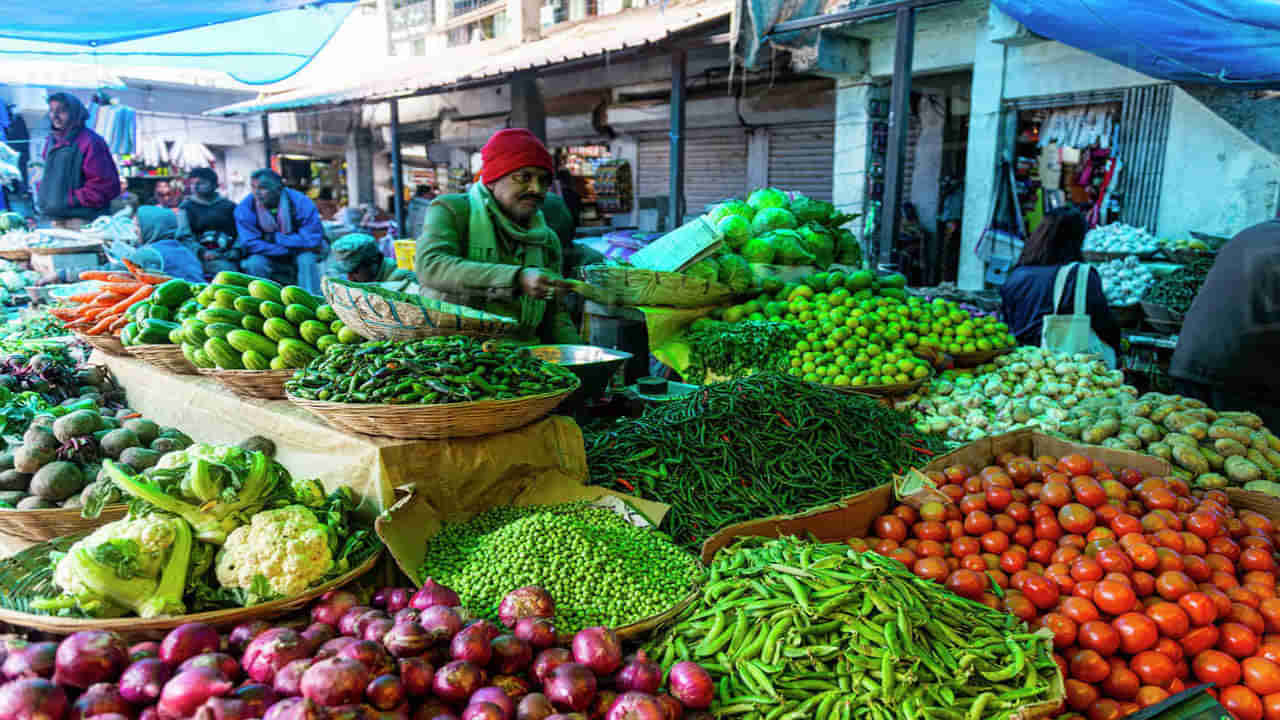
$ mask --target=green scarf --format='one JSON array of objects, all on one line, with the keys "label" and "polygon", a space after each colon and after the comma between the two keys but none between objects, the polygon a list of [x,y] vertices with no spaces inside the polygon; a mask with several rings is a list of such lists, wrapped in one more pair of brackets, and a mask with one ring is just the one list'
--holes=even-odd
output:
[{"label": "green scarf", "polygon": [[[502,262],[498,244],[498,233],[516,244],[524,253],[520,266],[546,268],[550,264],[559,262],[559,238],[547,224],[541,211],[534,216],[528,228],[520,227],[506,216],[488,188],[482,182],[475,182],[469,191],[468,258],[474,261],[496,263]],[[545,315],[548,303],[544,300],[521,295],[519,301],[520,311],[518,319],[522,336],[535,335]]]}]

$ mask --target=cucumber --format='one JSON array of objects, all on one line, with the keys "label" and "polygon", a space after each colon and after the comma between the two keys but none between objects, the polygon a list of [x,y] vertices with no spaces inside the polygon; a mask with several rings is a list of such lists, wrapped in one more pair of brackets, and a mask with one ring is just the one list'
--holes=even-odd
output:
[{"label": "cucumber", "polygon": [[241,325],[247,330],[261,334],[264,326],[264,320],[260,317],[253,315],[246,315],[243,319]]},{"label": "cucumber", "polygon": [[208,307],[197,314],[197,318],[203,322],[209,324],[221,322],[236,325],[240,324],[245,314],[236,310],[223,308]]},{"label": "cucumber", "polygon": [[135,335],[137,331],[137,322],[130,322],[121,330],[120,335],[121,341],[123,345],[130,346],[136,344]]},{"label": "cucumber", "polygon": [[221,271],[213,279],[214,284],[235,286],[247,288],[252,281],[260,279],[255,276],[249,275],[242,273],[230,271]]},{"label": "cucumber", "polygon": [[280,294],[282,303],[286,305],[293,304],[300,304],[305,306],[313,312],[323,303],[323,299],[315,296],[295,285],[290,285],[283,288]]},{"label": "cucumber", "polygon": [[169,342],[172,344],[179,345],[183,343],[185,339],[185,332],[181,326],[172,330],[169,334]]},{"label": "cucumber", "polygon": [[319,352],[311,346],[299,340],[292,338],[286,338],[279,341],[277,348],[280,357],[287,368],[302,368],[319,356]]},{"label": "cucumber", "polygon": [[241,360],[241,353],[237,352],[232,346],[223,339],[218,337],[210,337],[204,345],[203,349],[216,366],[221,369],[243,369],[243,364]]},{"label": "cucumber", "polygon": [[194,345],[201,346],[208,337],[205,330],[207,324],[194,317],[186,319],[183,323],[183,328],[186,341]]},{"label": "cucumber", "polygon": [[330,304],[324,304],[316,308],[316,319],[325,323],[331,323],[338,319],[336,313]]},{"label": "cucumber", "polygon": [[264,302],[262,299],[249,296],[243,296],[236,299],[233,305],[234,309],[247,315],[256,315],[260,314],[259,306]]},{"label": "cucumber", "polygon": [[201,306],[207,307],[212,305],[217,288],[212,285],[208,285],[194,297]]},{"label": "cucumber", "polygon": [[277,302],[266,300],[259,305],[259,314],[264,318],[284,318],[286,313],[285,306]]},{"label": "cucumber", "polygon": [[177,323],[156,319],[146,319],[137,324],[138,328],[134,338],[137,344],[168,344],[170,332],[181,327]]},{"label": "cucumber", "polygon": [[270,360],[269,366],[271,370],[282,370],[291,369],[285,365],[283,359],[277,355]]},{"label": "cucumber", "polygon": [[315,344],[318,350],[322,352],[326,351],[329,347],[336,344],[341,344],[336,334],[325,334],[316,340]]},{"label": "cucumber", "polygon": [[191,285],[186,281],[179,279],[172,279],[157,286],[150,298],[153,303],[170,308],[177,308],[192,297]]},{"label": "cucumber", "polygon": [[354,331],[344,326],[338,331],[337,336],[339,340],[342,344],[359,344],[364,342],[364,338]]},{"label": "cucumber", "polygon": [[215,368],[216,366],[202,347],[193,349],[191,357],[192,364],[199,368]]},{"label": "cucumber", "polygon": [[225,307],[229,309],[236,309],[236,301],[244,295],[225,289],[220,289],[215,292],[215,304],[221,307]]},{"label": "cucumber", "polygon": [[282,318],[273,318],[264,321],[263,334],[277,342],[284,339],[299,337],[298,329],[286,320]]},{"label": "cucumber", "polygon": [[204,332],[207,338],[221,338],[225,339],[226,335],[235,330],[241,329],[239,326],[228,323],[210,323],[204,327]]},{"label": "cucumber", "polygon": [[249,283],[248,288],[249,294],[260,299],[282,304],[281,292],[282,290],[281,286],[269,280],[258,278]]},{"label": "cucumber", "polygon": [[346,325],[340,320],[335,320],[330,323],[330,333],[336,334]]},{"label": "cucumber", "polygon": [[238,329],[228,333],[225,340],[235,349],[243,353],[253,351],[268,358],[273,357],[277,354],[276,342],[248,330]]},{"label": "cucumber", "polygon": [[317,345],[318,340],[322,337],[328,334],[328,329],[325,324],[316,320],[305,320],[299,324],[299,332],[302,339],[307,342],[313,345]]},{"label": "cucumber", "polygon": [[316,321],[316,314],[312,309],[304,305],[294,303],[286,306],[285,317],[289,322],[299,326],[304,322],[309,320]]},{"label": "cucumber", "polygon": [[183,342],[180,347],[184,356],[193,366],[200,367],[196,362],[195,350],[197,350],[196,346],[190,343]]},{"label": "cucumber", "polygon": [[271,360],[260,353],[251,350],[242,352],[241,361],[245,369],[250,370],[267,370],[271,369]]}]

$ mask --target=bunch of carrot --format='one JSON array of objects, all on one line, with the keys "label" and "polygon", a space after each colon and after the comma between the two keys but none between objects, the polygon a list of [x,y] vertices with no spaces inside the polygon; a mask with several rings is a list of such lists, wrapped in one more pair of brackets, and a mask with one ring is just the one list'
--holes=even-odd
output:
[{"label": "bunch of carrot", "polygon": [[69,329],[88,335],[116,334],[129,320],[128,310],[135,304],[149,297],[157,285],[172,279],[167,276],[149,273],[125,259],[127,273],[96,270],[83,271],[79,277],[81,281],[96,281],[101,284],[97,290],[70,296],[66,301],[76,304],[49,309],[50,314],[64,321]]}]

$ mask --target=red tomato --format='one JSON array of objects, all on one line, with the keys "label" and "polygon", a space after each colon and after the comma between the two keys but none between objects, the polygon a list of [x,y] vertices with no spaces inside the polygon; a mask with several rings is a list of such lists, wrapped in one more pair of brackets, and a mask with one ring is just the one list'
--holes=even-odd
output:
[{"label": "red tomato", "polygon": [[1233,602],[1231,611],[1226,618],[1231,621],[1236,622],[1246,626],[1256,635],[1260,636],[1266,632],[1265,620],[1259,611],[1243,603],[1237,602]]},{"label": "red tomato", "polygon": [[980,597],[990,584],[986,576],[974,571],[965,569],[959,569],[951,573],[945,584],[948,590],[958,595],[971,599],[976,599]]},{"label": "red tomato", "polygon": [[1105,504],[1108,498],[1102,486],[1098,481],[1091,477],[1084,476],[1073,478],[1071,484],[1076,501],[1089,508],[1097,508]]},{"label": "red tomato", "polygon": [[1053,541],[1047,540],[1037,540],[1028,547],[1028,554],[1030,559],[1043,564],[1050,564],[1054,552],[1057,548]]},{"label": "red tomato", "polygon": [[1143,708],[1158,704],[1169,698],[1170,694],[1167,690],[1154,686],[1142,686],[1139,690],[1135,698],[1138,704]]},{"label": "red tomato", "polygon": [[1095,580],[1093,581],[1101,580],[1105,573],[1101,565],[1095,559],[1086,557],[1079,557],[1071,564],[1070,571],[1071,577],[1078,581]]},{"label": "red tomato", "polygon": [[1004,599],[1004,607],[1005,611],[1024,621],[1031,621],[1038,615],[1038,611],[1034,605],[1025,596],[1020,593],[1014,592],[1008,592]]},{"label": "red tomato", "polygon": [[991,531],[995,527],[990,515],[984,511],[977,510],[968,513],[964,520],[965,532],[976,537]]},{"label": "red tomato", "polygon": [[1093,469],[1093,462],[1089,458],[1079,454],[1070,454],[1061,458],[1056,465],[1057,470],[1073,476],[1084,475],[1089,475]]},{"label": "red tomato", "polygon": [[1085,623],[1099,619],[1100,613],[1089,599],[1070,596],[1061,599],[1057,610],[1079,624]]},{"label": "red tomato", "polygon": [[1212,572],[1207,563],[1202,557],[1194,555],[1183,555],[1183,561],[1184,567],[1183,572],[1195,582],[1198,583],[1209,581],[1212,575]]},{"label": "red tomato", "polygon": [[1219,535],[1208,539],[1208,545],[1211,553],[1222,555],[1234,563],[1238,560],[1241,554],[1240,546],[1230,538],[1223,535]]},{"label": "red tomato", "polygon": [[1096,517],[1089,507],[1079,503],[1071,503],[1064,506],[1059,510],[1057,519],[1064,531],[1071,534],[1084,535],[1094,528],[1096,524]]},{"label": "red tomato", "polygon": [[1214,683],[1220,688],[1239,683],[1241,676],[1241,669],[1239,663],[1232,657],[1226,653],[1215,650],[1206,650],[1194,656],[1192,663],[1192,669],[1195,676],[1202,683]]},{"label": "red tomato", "polygon": [[1053,564],[1044,570],[1043,576],[1052,581],[1057,585],[1059,592],[1063,594],[1072,592],[1077,582],[1071,577],[1068,566],[1061,564]]},{"label": "red tomato", "polygon": [[1177,496],[1171,491],[1167,489],[1157,489],[1144,493],[1143,501],[1146,506],[1151,509],[1174,509],[1177,505]]},{"label": "red tomato", "polygon": [[1280,666],[1269,660],[1258,657],[1245,658],[1241,664],[1243,684],[1259,695],[1265,695],[1280,693]]},{"label": "red tomato", "polygon": [[1187,531],[1182,531],[1180,534],[1184,540],[1185,548],[1184,555],[1204,556],[1207,552],[1207,543],[1201,538]]},{"label": "red tomato", "polygon": [[1115,545],[1104,548],[1097,553],[1096,560],[1105,572],[1131,573],[1134,569],[1134,563],[1122,546]]},{"label": "red tomato", "polygon": [[1155,541],[1158,546],[1168,548],[1179,554],[1184,553],[1186,549],[1185,542],[1181,534],[1173,530],[1160,530],[1155,535]]},{"label": "red tomato", "polygon": [[1175,603],[1179,598],[1195,589],[1195,583],[1185,573],[1178,571],[1165,571],[1158,576],[1156,582],[1156,592],[1163,598]]},{"label": "red tomato", "polygon": [[1004,508],[1004,512],[1012,518],[1019,524],[1029,524],[1032,520],[1032,515],[1030,507],[1024,502],[1018,501],[1014,501]]},{"label": "red tomato", "polygon": [[1116,618],[1112,624],[1120,636],[1122,651],[1132,655],[1155,646],[1159,636],[1159,631],[1154,621],[1145,615],[1137,612],[1127,612]]},{"label": "red tomato", "polygon": [[1000,559],[1000,568],[1006,572],[1013,573],[1026,568],[1028,560],[1028,552],[1023,548],[1019,546],[1014,546],[1002,553]]},{"label": "red tomato", "polygon": [[979,572],[983,572],[987,569],[985,559],[979,554],[975,553],[961,557],[961,567]]},{"label": "red tomato", "polygon": [[1093,602],[1102,612],[1112,615],[1120,615],[1133,609],[1137,601],[1136,595],[1132,587],[1113,580],[1103,580],[1094,587],[1093,594]]},{"label": "red tomato", "polygon": [[913,567],[917,559],[917,554],[906,548],[898,548],[891,552],[888,557],[897,561],[909,569]]},{"label": "red tomato", "polygon": [[986,496],[985,493],[966,494],[958,504],[960,511],[967,516],[969,514],[973,512],[987,510]]},{"label": "red tomato", "polygon": [[1211,598],[1202,592],[1194,591],[1184,595],[1178,599],[1178,604],[1187,614],[1192,626],[1202,626],[1212,624],[1217,616],[1217,609]]},{"label": "red tomato", "polygon": [[1121,708],[1120,703],[1115,700],[1103,697],[1099,699],[1089,707],[1087,712],[1088,720],[1120,720],[1125,714]]},{"label": "red tomato", "polygon": [[994,529],[1004,533],[1011,536],[1017,529],[1017,523],[1009,516],[1003,513],[999,513],[992,516]]},{"label": "red tomato", "polygon": [[1074,653],[1069,660],[1070,676],[1074,678],[1090,684],[1099,684],[1111,673],[1111,666],[1100,654],[1093,650],[1086,649]]},{"label": "red tomato", "polygon": [[1117,630],[1108,623],[1100,620],[1092,620],[1081,624],[1077,633],[1077,640],[1081,648],[1093,650],[1105,657],[1109,657],[1115,654],[1119,648],[1121,639]]},{"label": "red tomato", "polygon": [[919,510],[921,519],[926,521],[937,522],[945,521],[947,514],[947,506],[941,502],[935,501],[930,501],[922,504]]},{"label": "red tomato", "polygon": [[899,542],[889,539],[878,540],[872,547],[872,550],[877,553],[883,555],[887,555],[899,547]]},{"label": "red tomato", "polygon": [[1230,613],[1231,607],[1231,600],[1227,594],[1216,586],[1210,583],[1206,583],[1198,586],[1199,590],[1209,597],[1214,602],[1218,617],[1224,617]]},{"label": "red tomato", "polygon": [[874,524],[874,532],[877,537],[883,539],[888,539],[900,542],[906,540],[908,528],[907,525],[901,518],[894,515],[884,515],[877,518]]},{"label": "red tomato", "polygon": [[948,519],[945,523],[949,538],[953,541],[958,538],[965,536],[965,532],[962,520],[958,519]]},{"label": "red tomato", "polygon": [[1157,642],[1154,650],[1167,656],[1176,663],[1184,659],[1186,654],[1182,647],[1178,642],[1166,637],[1161,637]]},{"label": "red tomato", "polygon": [[934,557],[918,559],[911,570],[919,577],[941,583],[951,572],[949,565],[942,558]]},{"label": "red tomato", "polygon": [[1134,588],[1136,594],[1141,598],[1146,598],[1155,594],[1156,582],[1156,578],[1149,573],[1142,571],[1136,571],[1131,576],[1131,583]]},{"label": "red tomato", "polygon": [[933,521],[925,520],[915,524],[912,528],[912,532],[915,537],[922,540],[929,540],[942,541],[948,539],[949,535],[945,525],[940,521]]},{"label": "red tomato", "polygon": [[920,540],[913,551],[920,557],[937,557],[944,558],[948,556],[947,549],[941,542],[932,540]]},{"label": "red tomato", "polygon": [[1036,539],[1055,541],[1061,539],[1064,533],[1055,516],[1043,516],[1036,518],[1034,526],[1034,531]]},{"label": "red tomato", "polygon": [[1064,546],[1057,547],[1052,556],[1051,563],[1061,563],[1069,565],[1073,563],[1083,555],[1080,549],[1073,546]]},{"label": "red tomato", "polygon": [[1101,697],[1096,687],[1073,678],[1068,678],[1065,682],[1066,695],[1065,699],[1068,706],[1077,711],[1083,712],[1091,706]]},{"label": "red tomato", "polygon": [[1012,536],[1012,540],[1014,544],[1024,547],[1024,548],[1029,546],[1036,541],[1034,529],[1031,525],[1018,525],[1015,530]]},{"label": "red tomato", "polygon": [[1205,626],[1197,627],[1187,633],[1180,639],[1180,643],[1186,655],[1195,656],[1214,647],[1222,634],[1216,625],[1207,625]]},{"label": "red tomato", "polygon": [[1259,639],[1247,626],[1236,622],[1224,622],[1219,627],[1221,634],[1216,648],[1236,658],[1243,658],[1254,654],[1260,644]]},{"label": "red tomato", "polygon": [[1003,552],[1009,548],[1010,544],[1008,535],[998,530],[996,530],[983,534],[980,539],[981,545],[986,552],[998,554]]},{"label": "red tomato", "polygon": [[1045,483],[1040,492],[1040,501],[1052,507],[1059,508],[1064,506],[1071,501],[1072,494],[1069,485],[1065,482],[1054,480]]},{"label": "red tomato", "polygon": [[1280,720],[1280,693],[1275,693],[1262,698],[1263,708],[1263,714],[1264,720]]},{"label": "red tomato", "polygon": [[1165,687],[1175,679],[1175,666],[1174,661],[1165,655],[1152,651],[1144,651],[1136,654],[1130,662],[1130,667],[1146,685],[1153,685],[1159,687]]},{"label": "red tomato", "polygon": [[1235,587],[1239,587],[1239,582],[1235,577],[1234,573],[1230,573],[1221,571],[1214,571],[1211,576],[1210,582],[1217,587],[1225,592]]},{"label": "red tomato", "polygon": [[1102,682],[1102,688],[1107,697],[1123,700],[1131,700],[1136,696],[1141,685],[1140,678],[1121,661],[1117,666],[1113,665],[1110,674]]},{"label": "red tomato", "polygon": [[[1156,568],[1159,563],[1159,557],[1154,547],[1144,542],[1135,544],[1127,548],[1127,552],[1135,567],[1144,570],[1150,570]],[[1136,534],[1129,537],[1139,537]]]},{"label": "red tomato", "polygon": [[1238,564],[1241,569],[1248,571],[1263,571],[1270,572],[1276,570],[1276,565],[1271,553],[1261,548],[1253,547],[1246,547],[1241,553]]},{"label": "red tomato", "polygon": [[969,536],[963,536],[953,540],[951,544],[951,554],[958,558],[963,558],[970,555],[974,555],[981,552],[981,545],[977,539]]},{"label": "red tomato", "polygon": [[1057,584],[1045,577],[1032,575],[1023,582],[1022,591],[1035,606],[1042,610],[1047,610],[1056,604],[1060,593]]},{"label": "red tomato", "polygon": [[1267,632],[1280,632],[1280,598],[1273,597],[1264,599],[1260,602],[1259,611],[1265,622],[1265,628]]},{"label": "red tomato", "polygon": [[1007,487],[993,485],[985,490],[985,499],[988,507],[1001,512],[1013,502],[1013,498],[1011,490]]},{"label": "red tomato", "polygon": [[1078,633],[1078,627],[1074,622],[1064,615],[1053,611],[1042,616],[1035,622],[1035,626],[1048,628],[1054,635],[1054,646],[1059,649],[1068,648],[1075,644]]},{"label": "red tomato", "polygon": [[1148,606],[1145,613],[1155,622],[1164,638],[1179,639],[1190,630],[1190,621],[1186,612],[1180,607],[1173,603],[1160,601]]},{"label": "red tomato", "polygon": [[1156,551],[1159,561],[1156,569],[1160,572],[1175,571],[1182,571],[1184,566],[1181,555],[1169,548],[1163,547],[1157,547]]},{"label": "red tomato", "polygon": [[1263,658],[1280,665],[1280,643],[1267,640],[1258,649],[1256,656]]},{"label": "red tomato", "polygon": [[1251,690],[1241,685],[1235,685],[1222,689],[1219,696],[1219,701],[1226,710],[1237,720],[1263,720],[1263,706],[1261,698]]}]

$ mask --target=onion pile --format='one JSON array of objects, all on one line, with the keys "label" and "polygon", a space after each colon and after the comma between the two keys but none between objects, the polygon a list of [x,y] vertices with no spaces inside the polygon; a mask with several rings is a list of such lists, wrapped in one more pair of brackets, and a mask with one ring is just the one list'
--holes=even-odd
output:
[{"label": "onion pile", "polygon": [[0,718],[14,720],[459,720],[709,720],[707,693],[689,692],[689,680],[700,668],[673,670],[669,692],[664,692],[662,669],[642,653],[626,657],[617,635],[606,627],[580,630],[567,647],[556,647],[553,599],[539,587],[515,589],[502,603],[501,625],[488,620],[468,620],[455,592],[430,580],[422,589],[388,588],[375,594],[367,607],[350,591],[332,590],[310,608],[311,625],[302,630],[255,621],[244,623],[224,636],[208,625],[190,622],[173,630],[161,641],[128,645],[116,634],[103,631],[79,631],[60,642],[30,643],[14,639],[0,646]]}]

